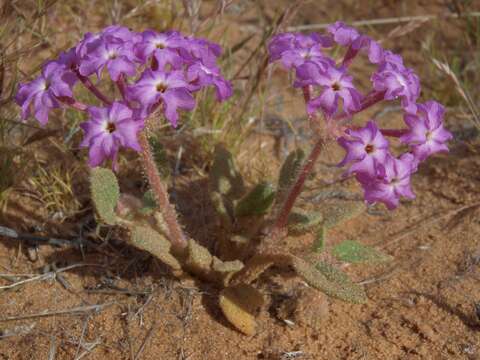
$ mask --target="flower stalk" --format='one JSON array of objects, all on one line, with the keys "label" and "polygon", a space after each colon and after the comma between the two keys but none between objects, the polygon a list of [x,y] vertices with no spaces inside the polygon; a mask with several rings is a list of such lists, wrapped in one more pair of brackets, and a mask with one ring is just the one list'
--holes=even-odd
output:
[{"label": "flower stalk", "polygon": [[291,188],[287,197],[275,221],[273,229],[271,234],[277,233],[278,235],[287,224],[289,216],[297,198],[298,198],[309,175],[313,169],[315,163],[320,155],[325,143],[324,139],[320,138],[315,144],[303,166],[295,182]]},{"label": "flower stalk", "polygon": [[[325,143],[324,137],[320,137],[315,144],[298,175],[296,180],[290,189],[288,194],[280,210],[270,233],[272,240],[276,240],[281,234],[288,222],[288,218],[298,197],[302,191],[306,180],[313,169],[315,163],[320,155]],[[302,87],[305,103],[309,102],[311,98],[311,87],[309,86]],[[316,117],[309,114],[309,119],[314,123]]]},{"label": "flower stalk", "polygon": [[170,201],[166,187],[163,183],[157,169],[145,130],[139,133],[139,142],[142,149],[141,153],[141,157],[148,180],[156,200],[169,232],[169,239],[174,247],[178,249],[184,249],[187,245],[187,239],[177,219],[177,213]]}]

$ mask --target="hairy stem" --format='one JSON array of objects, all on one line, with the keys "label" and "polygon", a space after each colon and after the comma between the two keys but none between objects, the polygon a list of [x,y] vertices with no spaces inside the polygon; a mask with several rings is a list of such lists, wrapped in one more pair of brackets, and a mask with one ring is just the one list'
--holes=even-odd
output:
[{"label": "hairy stem", "polygon": [[111,105],[112,101],[98,89],[88,77],[81,75],[77,70],[76,74],[85,87],[93,93],[96,97],[107,105]]},{"label": "hairy stem", "polygon": [[288,218],[296,200],[300,194],[303,188],[305,182],[312,170],[316,161],[318,158],[323,148],[324,144],[324,141],[321,137],[316,143],[311,151],[300,172],[295,182],[291,188],[287,197],[284,203],[274,224],[274,229],[273,227],[272,233],[279,233],[287,224]]},{"label": "hairy stem", "polygon": [[139,142],[142,148],[141,157],[151,189],[154,193],[160,211],[161,211],[169,233],[169,239],[174,247],[181,249],[185,248],[187,245],[187,239],[177,219],[177,215],[176,211],[169,200],[168,193],[166,187],[163,183],[157,169],[145,131],[144,131],[139,134]]},{"label": "hairy stem", "polygon": [[[315,144],[297,177],[296,181],[290,189],[287,197],[280,210],[270,233],[270,240],[275,241],[280,236],[288,221],[288,218],[294,205],[296,200],[303,189],[304,184],[312,170],[324,146],[324,138],[321,136]],[[303,92],[305,103],[307,104],[311,97],[311,90],[310,86],[306,86],[303,88]],[[309,119],[313,121],[313,116],[309,116]]]}]

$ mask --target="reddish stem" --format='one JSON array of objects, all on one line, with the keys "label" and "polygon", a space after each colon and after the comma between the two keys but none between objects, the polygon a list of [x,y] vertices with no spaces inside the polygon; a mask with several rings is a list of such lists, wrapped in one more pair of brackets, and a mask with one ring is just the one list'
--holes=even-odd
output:
[{"label": "reddish stem", "polygon": [[63,96],[61,97],[57,97],[58,100],[77,110],[84,111],[88,110],[87,109],[87,105],[84,104],[77,101],[70,97]]},{"label": "reddish stem", "polygon": [[92,82],[89,78],[80,74],[78,70],[77,69],[76,74],[80,80],[88,90],[90,90],[96,97],[107,105],[111,105],[112,101],[108,99],[108,97],[103,94]]},{"label": "reddish stem", "polygon": [[359,49],[355,49],[350,45],[342,61],[342,65],[348,67],[359,52]]},{"label": "reddish stem", "polygon": [[381,133],[386,136],[393,137],[400,137],[407,133],[409,131],[406,129],[380,129]]},{"label": "reddish stem", "polygon": [[[312,149],[299,174],[295,182],[289,191],[288,195],[275,221],[270,234],[270,240],[275,241],[280,236],[288,221],[288,218],[294,205],[296,200],[303,189],[304,184],[312,170],[316,161],[318,158],[324,145],[324,140],[321,136]],[[304,99],[307,104],[311,97],[311,90],[309,86],[303,88]],[[308,117],[313,120],[312,116]]]},{"label": "reddish stem", "polygon": [[353,113],[348,114],[344,112],[334,117],[334,120],[342,120],[346,118],[351,117],[356,114],[366,109],[383,100],[385,95],[385,91],[379,92],[375,91],[367,95],[362,102],[360,106],[360,109]]},{"label": "reddish stem", "polygon": [[126,86],[124,74],[121,74],[119,78],[116,82],[116,84],[122,97],[124,101],[127,101],[126,96]]},{"label": "reddish stem", "polygon": [[139,134],[139,142],[143,150],[141,151],[142,160],[149,183],[155,195],[156,200],[169,232],[169,239],[174,247],[178,249],[184,249],[188,243],[185,235],[177,219],[177,215],[176,211],[170,202],[167,190],[160,177],[154,159],[145,131],[144,131]]},{"label": "reddish stem", "polygon": [[298,196],[299,196],[303,188],[305,182],[312,170],[316,161],[318,158],[324,145],[324,139],[319,139],[314,146],[310,153],[301,170],[297,179],[291,189],[274,224],[272,234],[281,232],[281,231],[287,224],[290,213]]}]

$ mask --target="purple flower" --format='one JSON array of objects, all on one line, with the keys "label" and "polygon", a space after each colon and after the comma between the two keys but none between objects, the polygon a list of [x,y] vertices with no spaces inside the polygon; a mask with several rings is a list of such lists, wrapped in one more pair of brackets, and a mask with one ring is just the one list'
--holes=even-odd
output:
[{"label": "purple flower", "polygon": [[323,37],[317,34],[311,34],[307,35],[299,34],[280,34],[275,37],[269,45],[270,61],[281,59],[284,66],[288,69],[294,67],[296,68],[307,62],[313,62],[323,68],[334,65],[333,59],[328,58],[321,49],[332,45],[329,37]]},{"label": "purple flower", "polygon": [[294,43],[296,35],[292,33],[282,33],[274,36],[271,40],[268,46],[269,57],[270,63],[280,59],[285,52],[293,49],[295,45]]},{"label": "purple flower", "polygon": [[347,75],[346,69],[342,67],[338,68],[330,65],[324,72],[319,67],[312,63],[307,63],[297,68],[297,80],[295,86],[318,85],[322,91],[319,96],[311,100],[307,106],[309,113],[314,113],[319,107],[327,116],[331,116],[337,112],[338,108],[339,99],[342,99],[344,111],[348,114],[357,111],[360,107],[361,94],[354,87],[351,76]]},{"label": "purple flower", "polygon": [[338,21],[332,24],[327,27],[327,31],[332,35],[335,42],[340,45],[344,46],[348,46],[352,44],[360,35],[357,30],[351,27],[340,21]]},{"label": "purple flower", "polygon": [[77,46],[76,49],[78,56],[83,57],[87,55],[93,51],[104,42],[115,43],[122,44],[127,42],[132,44],[140,41],[141,37],[137,33],[131,32],[128,28],[116,25],[112,25],[107,27],[100,32],[96,33],[86,33],[83,38]]},{"label": "purple flower", "polygon": [[[142,63],[146,63],[149,58],[154,54],[159,64],[164,64],[168,63],[172,65],[181,65],[181,58],[176,49],[185,45],[185,42],[182,36],[177,32],[158,33],[151,30],[147,30],[142,33],[142,41],[137,43],[135,46],[135,53]],[[161,70],[162,66],[160,66]]]},{"label": "purple flower", "polygon": [[136,67],[134,62],[134,58],[132,44],[119,41],[109,41],[105,39],[102,39],[101,43],[82,60],[79,67],[80,74],[84,76],[88,76],[96,72],[97,76],[100,77],[102,70],[106,67],[113,81],[117,81],[122,73],[131,76],[136,75]]},{"label": "purple flower", "polygon": [[131,109],[125,105],[119,102],[115,102],[107,108],[91,107],[88,110],[90,117],[88,121],[80,125],[86,134],[80,146],[89,148],[89,166],[94,167],[100,165],[104,160],[111,159],[113,163],[114,170],[116,167],[116,161],[119,149],[122,147],[130,148],[136,151],[141,151],[141,147],[137,140],[137,134],[143,128],[144,124],[142,120],[136,120],[132,117],[133,113]]},{"label": "purple flower", "polygon": [[216,90],[216,96],[218,101],[223,101],[230,97],[233,92],[231,84],[220,75],[220,70],[217,66],[213,64],[209,64],[209,66],[204,65],[203,63],[199,61],[190,66],[187,71],[187,78],[190,84],[190,88],[192,91],[196,91],[205,86],[213,85]]},{"label": "purple flower", "polygon": [[354,173],[359,174],[364,174],[373,177],[376,175],[376,163],[383,163],[389,154],[389,142],[382,134],[374,122],[370,120],[367,122],[366,126],[358,130],[350,130],[345,131],[349,138],[343,137],[339,138],[338,142],[347,152],[339,166],[343,166],[349,163],[352,164],[347,173],[350,174]]},{"label": "purple flower", "polygon": [[160,70],[154,71],[147,69],[142,75],[139,81],[129,88],[128,95],[131,99],[136,100],[141,104],[145,115],[151,113],[159,102],[162,103],[165,116],[175,128],[177,126],[178,116],[177,109],[192,110],[195,105],[195,101],[189,90],[189,85],[186,81],[182,71],[165,72]]},{"label": "purple flower", "polygon": [[54,61],[46,63],[43,67],[42,73],[39,77],[28,83],[20,85],[15,99],[17,104],[21,106],[22,110],[21,115],[22,119],[26,119],[31,113],[33,106],[33,113],[36,119],[44,126],[48,121],[48,114],[51,109],[60,108],[59,98],[64,97],[72,98],[72,88],[78,78],[70,71],[64,65]]},{"label": "purple flower", "polygon": [[375,90],[385,93],[384,99],[391,100],[401,98],[403,107],[405,111],[415,113],[416,111],[416,100],[418,99],[420,92],[420,85],[418,77],[412,69],[406,68],[401,65],[400,64],[401,59],[395,58],[396,63],[390,62],[381,65],[381,69],[372,75],[372,80]]},{"label": "purple flower", "polygon": [[195,38],[190,36],[184,38],[185,42],[185,46],[179,49],[179,53],[184,59],[186,61],[190,63],[200,60],[204,63],[208,63],[215,60],[221,55],[222,51],[221,47],[219,45],[202,38]]},{"label": "purple flower", "polygon": [[376,202],[382,202],[391,210],[397,207],[401,196],[413,200],[415,196],[411,189],[410,180],[411,175],[416,169],[417,164],[413,155],[409,153],[403,155],[398,159],[388,156],[383,163],[377,164],[377,177],[365,176],[361,174],[356,178],[361,182],[365,193],[364,195],[367,203],[372,204]]},{"label": "purple flower", "polygon": [[418,109],[417,114],[407,114],[404,119],[409,128],[408,132],[399,139],[404,143],[410,145],[413,153],[419,161],[423,161],[432,154],[439,152],[448,152],[448,148],[446,142],[453,138],[452,134],[443,127],[443,118],[445,111],[444,107],[436,101],[428,101],[424,104],[417,104]]}]

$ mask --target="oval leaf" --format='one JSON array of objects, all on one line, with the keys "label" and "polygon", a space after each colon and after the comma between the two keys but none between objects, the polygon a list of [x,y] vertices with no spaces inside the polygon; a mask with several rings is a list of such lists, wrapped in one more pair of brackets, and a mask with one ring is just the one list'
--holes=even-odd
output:
[{"label": "oval leaf", "polygon": [[116,219],[115,208],[120,197],[119,186],[115,175],[111,170],[104,168],[94,168],[91,172],[90,177],[91,193],[93,202],[100,218],[106,223],[110,225],[116,225]]},{"label": "oval leaf", "polygon": [[286,194],[292,185],[301,167],[305,154],[302,149],[296,149],[289,154],[285,160],[280,170],[279,178],[278,182],[277,203],[282,203],[284,200]]},{"label": "oval leaf", "polygon": [[254,187],[250,192],[237,203],[235,210],[235,215],[239,217],[248,216],[257,216],[265,214],[273,203],[275,196],[275,189],[271,184],[266,182],[262,182]]},{"label": "oval leaf", "polygon": [[239,284],[234,286],[226,288],[220,293],[219,302],[223,313],[229,322],[238,330],[247,335],[254,335],[256,332],[256,323],[255,319],[257,315],[264,303],[263,295],[257,290],[251,286],[246,284]]},{"label": "oval leaf", "polygon": [[391,260],[390,256],[382,253],[374,248],[363,245],[356,241],[351,240],[347,240],[340,243],[333,248],[332,252],[335,257],[342,261],[352,263],[372,263],[383,262]]}]

